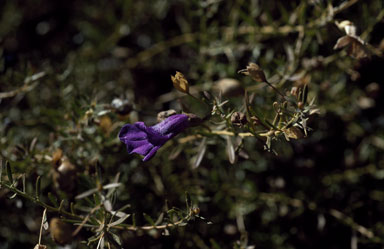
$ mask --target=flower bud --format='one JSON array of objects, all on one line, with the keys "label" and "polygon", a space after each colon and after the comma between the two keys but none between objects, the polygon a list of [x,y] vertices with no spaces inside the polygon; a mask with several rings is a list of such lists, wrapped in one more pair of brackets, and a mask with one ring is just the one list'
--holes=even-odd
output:
[{"label": "flower bud", "polygon": [[171,76],[171,79],[173,83],[173,86],[179,91],[188,94],[189,92],[189,84],[184,75],[181,73],[177,71],[175,75],[176,76]]},{"label": "flower bud", "polygon": [[231,121],[233,125],[238,126],[242,126],[246,124],[247,122],[246,116],[243,113],[239,112],[234,112],[231,116]]},{"label": "flower bud", "polygon": [[198,215],[200,212],[200,208],[198,207],[193,207],[191,210],[194,215]]},{"label": "flower bud", "polygon": [[304,103],[300,101],[300,102],[297,103],[299,109],[303,109],[304,107]]}]

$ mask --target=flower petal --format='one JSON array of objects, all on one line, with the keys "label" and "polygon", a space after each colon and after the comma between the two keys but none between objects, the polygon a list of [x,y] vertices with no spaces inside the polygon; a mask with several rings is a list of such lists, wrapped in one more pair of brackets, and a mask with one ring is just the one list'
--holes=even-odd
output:
[{"label": "flower petal", "polygon": [[120,131],[118,137],[119,135],[120,140],[125,143],[127,141],[134,141],[143,140],[147,138],[147,134],[145,131],[146,127],[144,123],[142,122],[138,122],[133,125],[129,124],[124,125]]},{"label": "flower petal", "polygon": [[155,155],[157,151],[161,146],[156,146],[152,148],[148,154],[144,157],[143,161],[147,161],[149,160]]},{"label": "flower petal", "polygon": [[177,114],[169,117],[160,123],[151,127],[147,127],[143,122],[137,122],[134,124],[127,124],[122,127],[119,134],[119,138],[122,142],[126,144],[127,151],[131,154],[132,153],[136,153],[144,156],[143,161],[147,161],[153,157],[156,153],[159,148],[171,138],[179,133],[183,130],[188,127],[189,123],[187,115],[181,114]]},{"label": "flower petal", "polygon": [[140,146],[138,146],[131,151],[130,153],[137,153],[144,156],[154,147],[153,145],[147,142],[144,143]]}]

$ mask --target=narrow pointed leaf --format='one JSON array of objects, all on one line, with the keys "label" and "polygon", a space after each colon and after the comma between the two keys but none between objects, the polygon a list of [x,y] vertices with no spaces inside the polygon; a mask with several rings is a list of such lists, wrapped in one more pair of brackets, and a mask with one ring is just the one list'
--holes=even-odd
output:
[{"label": "narrow pointed leaf", "polygon": [[207,145],[206,144],[206,137],[204,137],[200,143],[198,147],[198,152],[195,159],[193,164],[192,167],[193,169],[198,168],[205,154]]},{"label": "narrow pointed leaf", "polygon": [[36,199],[40,199],[39,198],[41,190],[41,178],[40,174],[37,178],[36,182],[35,191],[35,195]]},{"label": "narrow pointed leaf", "polygon": [[10,183],[13,184],[13,178],[10,164],[7,160],[6,165],[6,170],[8,178]]},{"label": "narrow pointed leaf", "polygon": [[143,214],[143,215],[146,220],[150,225],[155,226],[155,222],[154,221],[148,214],[144,213]]},{"label": "narrow pointed leaf", "polygon": [[227,143],[226,148],[226,152],[230,163],[233,164],[234,164],[236,159],[234,146],[232,140],[230,136],[226,136]]},{"label": "narrow pointed leaf", "polygon": [[188,210],[192,207],[192,203],[191,198],[188,192],[184,193],[186,194],[186,199],[185,199],[187,210]]},{"label": "narrow pointed leaf", "polygon": [[162,222],[164,217],[164,213],[161,213],[155,223],[156,226],[160,224],[162,223],[160,222]]},{"label": "narrow pointed leaf", "polygon": [[75,199],[82,199],[89,196],[98,191],[98,189],[97,188],[93,188],[93,189],[88,190],[76,196]]},{"label": "narrow pointed leaf", "polygon": [[103,189],[107,190],[105,189],[110,189],[119,187],[123,184],[119,183],[111,183],[109,184],[105,185],[104,184]]},{"label": "narrow pointed leaf", "polygon": [[130,214],[126,214],[126,215],[113,222],[109,224],[108,223],[108,227],[112,227],[118,225],[122,223],[128,218],[132,215]]}]

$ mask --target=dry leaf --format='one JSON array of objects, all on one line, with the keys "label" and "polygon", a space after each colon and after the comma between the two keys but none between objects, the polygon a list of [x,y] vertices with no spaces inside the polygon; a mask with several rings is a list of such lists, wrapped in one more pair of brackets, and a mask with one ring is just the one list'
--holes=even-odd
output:
[{"label": "dry leaf", "polygon": [[289,138],[295,139],[299,139],[304,137],[304,135],[302,131],[298,128],[294,126],[284,130],[285,135]]},{"label": "dry leaf", "polygon": [[334,47],[334,49],[340,49],[346,47],[347,47],[347,53],[352,57],[358,59],[366,58],[369,55],[367,50],[365,46],[365,43],[360,37],[356,36],[346,35],[340,38],[339,38]]}]

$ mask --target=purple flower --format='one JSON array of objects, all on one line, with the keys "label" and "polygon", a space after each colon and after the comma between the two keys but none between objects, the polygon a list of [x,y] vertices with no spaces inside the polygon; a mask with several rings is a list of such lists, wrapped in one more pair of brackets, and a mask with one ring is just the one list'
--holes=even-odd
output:
[{"label": "purple flower", "polygon": [[182,131],[189,126],[188,116],[183,114],[177,114],[169,117],[157,124],[149,127],[144,124],[144,122],[137,122],[133,124],[127,124],[123,126],[119,133],[119,137],[122,142],[126,144],[127,150],[130,154],[132,153],[136,153],[144,156],[143,161],[147,161],[153,157],[156,153],[159,148],[163,145],[170,139]]}]

